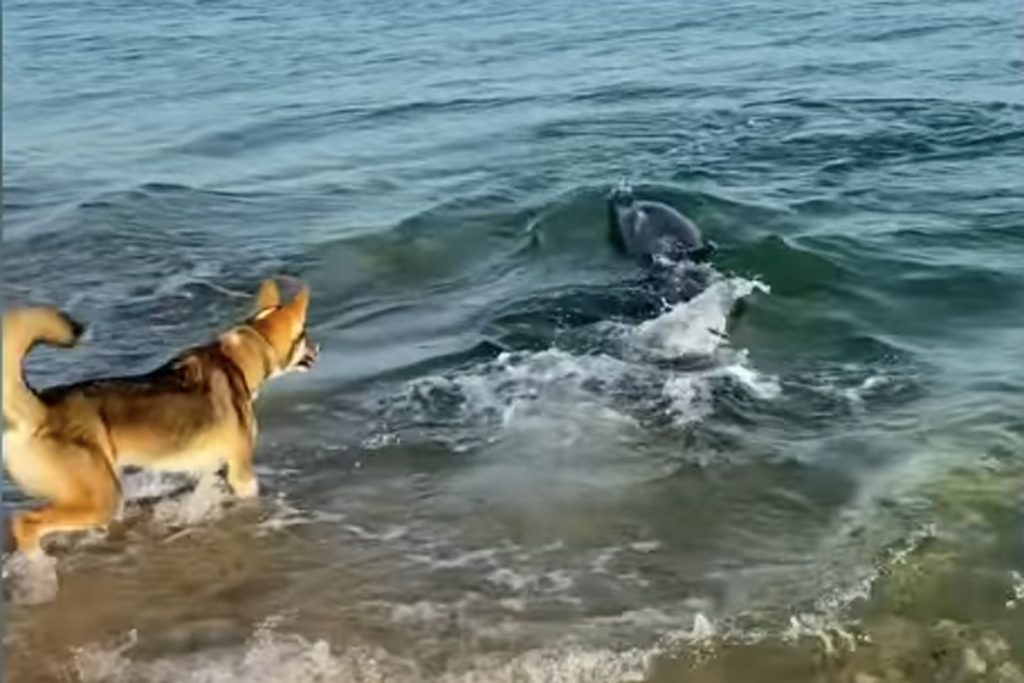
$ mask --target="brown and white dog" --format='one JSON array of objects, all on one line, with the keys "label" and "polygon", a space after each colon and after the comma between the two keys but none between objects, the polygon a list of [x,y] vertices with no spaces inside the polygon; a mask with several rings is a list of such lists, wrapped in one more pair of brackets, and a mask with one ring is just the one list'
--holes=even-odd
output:
[{"label": "brown and white dog", "polygon": [[97,379],[34,391],[23,380],[23,359],[38,341],[70,348],[79,338],[83,328],[55,308],[32,307],[9,310],[3,317],[3,373],[4,457],[8,474],[27,494],[50,501],[46,506],[14,515],[10,525],[18,549],[29,553],[40,550],[40,539],[51,532],[79,530],[107,524],[121,505],[120,468],[124,465],[171,471],[211,471],[227,464],[227,479],[237,496],[252,497],[259,491],[252,464],[257,431],[252,403],[263,382],[279,374],[310,369],[319,350],[307,340],[306,328],[309,288],[304,286],[290,303],[282,303],[276,282],[267,279],[259,288],[255,314],[206,345],[187,350],[151,373],[137,376]]}]

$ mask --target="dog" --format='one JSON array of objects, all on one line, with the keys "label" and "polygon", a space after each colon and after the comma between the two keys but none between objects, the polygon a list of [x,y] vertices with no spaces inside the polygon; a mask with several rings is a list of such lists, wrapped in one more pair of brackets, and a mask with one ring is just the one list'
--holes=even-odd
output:
[{"label": "dog", "polygon": [[207,344],[188,349],[149,374],[91,380],[34,391],[24,380],[23,359],[38,342],[64,347],[75,346],[84,328],[56,308],[42,306],[11,309],[4,314],[2,399],[5,424],[3,439],[5,466],[12,480],[29,495],[49,501],[47,505],[12,516],[10,529],[17,549],[29,554],[41,552],[41,539],[48,534],[105,526],[119,511],[121,502],[120,469],[125,466],[174,471],[215,471],[226,462],[228,483],[238,497],[255,497],[259,489],[252,465],[257,432],[253,403],[264,381],[284,373],[311,369],[320,350],[307,339],[306,322],[310,293],[305,285],[291,301],[283,304],[277,284],[268,279],[259,286],[254,313]]}]

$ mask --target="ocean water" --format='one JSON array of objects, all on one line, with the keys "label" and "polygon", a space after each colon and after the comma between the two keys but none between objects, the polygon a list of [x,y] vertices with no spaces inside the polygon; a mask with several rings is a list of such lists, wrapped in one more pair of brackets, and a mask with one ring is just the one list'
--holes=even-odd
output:
[{"label": "ocean water", "polygon": [[[35,351],[27,369],[36,384],[147,369],[238,319],[261,278],[288,273],[312,284],[311,334],[324,348],[313,373],[275,381],[259,399],[261,500],[239,505],[211,479],[180,495],[171,477],[129,476],[124,514],[109,530],[54,541],[51,562],[6,562],[6,681],[758,681],[1024,681],[1024,45],[1019,4],[1006,0],[895,3],[651,2],[341,2],[9,0],[3,20],[3,292],[5,303],[54,302],[90,327],[80,349]],[[695,298],[669,307],[606,241],[605,196],[622,181],[689,214],[720,247]],[[5,506],[28,504],[5,482]]]}]

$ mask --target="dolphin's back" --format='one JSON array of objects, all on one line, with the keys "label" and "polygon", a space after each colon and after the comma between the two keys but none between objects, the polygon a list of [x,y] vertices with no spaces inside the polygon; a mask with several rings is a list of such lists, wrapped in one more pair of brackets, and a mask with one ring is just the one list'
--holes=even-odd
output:
[{"label": "dolphin's back", "polygon": [[609,201],[609,217],[612,240],[615,245],[630,255],[647,259],[665,258],[676,261],[687,259],[696,260],[706,255],[710,246],[694,223],[672,207],[660,202],[634,199],[630,194],[620,193],[612,196]]},{"label": "dolphin's back", "polygon": [[637,214],[635,236],[639,245],[649,245],[654,248],[661,250],[667,247],[687,252],[704,247],[704,240],[700,231],[693,222],[671,207],[661,203],[641,200],[634,205]]}]

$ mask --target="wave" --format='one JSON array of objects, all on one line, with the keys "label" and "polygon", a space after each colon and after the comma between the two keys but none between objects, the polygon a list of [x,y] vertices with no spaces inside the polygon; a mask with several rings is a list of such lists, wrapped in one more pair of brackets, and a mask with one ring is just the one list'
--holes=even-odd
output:
[{"label": "wave", "polygon": [[541,681],[574,681],[597,680],[642,681],[649,669],[654,654],[642,651],[591,650],[581,646],[566,649],[534,650],[512,657],[478,657],[472,662],[463,663],[453,670],[437,673],[413,660],[391,654],[379,647],[362,645],[334,648],[324,640],[310,640],[299,635],[280,633],[267,625],[256,631],[244,647],[180,657],[164,657],[151,661],[130,656],[133,640],[107,647],[96,645],[78,648],[74,656],[73,669],[82,683],[105,683],[111,680],[130,680],[142,683],[176,683],[181,680],[268,683],[311,683],[321,681],[345,681],[349,683],[473,683],[532,680]]},{"label": "wave", "polygon": [[549,417],[552,429],[574,424],[581,429],[593,429],[610,419],[628,425],[665,414],[682,424],[698,420],[712,408],[716,390],[725,382],[761,400],[770,400],[781,391],[775,381],[750,367],[747,353],[729,348],[726,322],[736,302],[768,288],[755,281],[722,278],[692,300],[676,304],[657,317],[634,324],[600,321],[587,328],[587,335],[603,339],[605,350],[577,351],[556,346],[537,351],[505,351],[493,360],[453,373],[423,377],[408,383],[400,393],[385,400],[386,413],[394,426],[463,429],[468,425],[488,426],[509,430],[520,421]]}]

